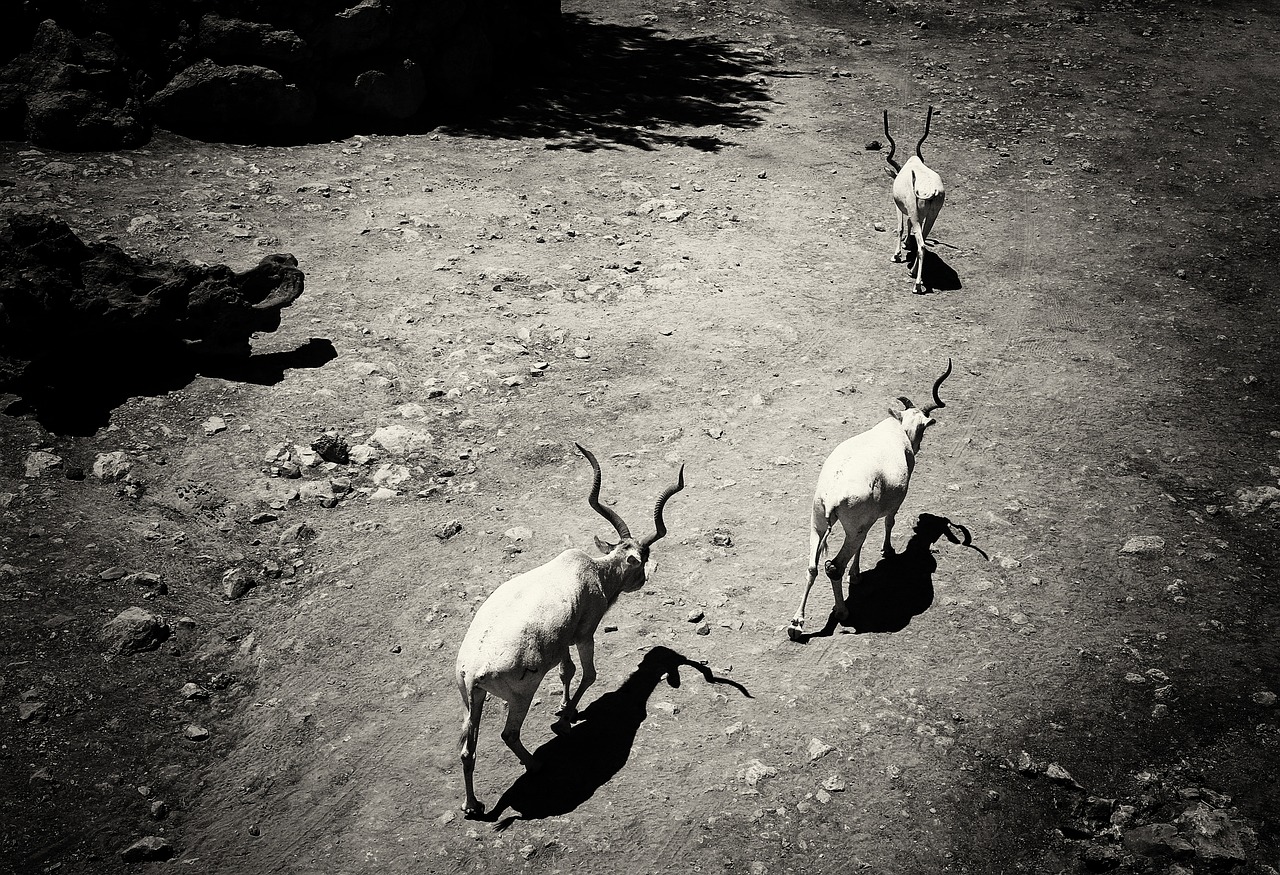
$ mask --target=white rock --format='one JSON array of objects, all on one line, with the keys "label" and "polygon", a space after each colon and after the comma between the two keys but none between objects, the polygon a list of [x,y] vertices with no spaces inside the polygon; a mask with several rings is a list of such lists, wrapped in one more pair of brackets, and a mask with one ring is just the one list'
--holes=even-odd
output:
[{"label": "white rock", "polygon": [[429,450],[433,445],[433,437],[427,432],[397,424],[378,428],[372,435],[371,440],[381,446],[389,452],[395,455],[402,455],[420,450]]},{"label": "white rock", "polygon": [[403,465],[393,464],[383,464],[372,475],[373,482],[379,486],[393,488],[398,486],[411,478],[411,473],[408,468]]},{"label": "white rock", "polygon": [[378,458],[380,454],[378,449],[367,444],[359,444],[350,448],[349,453],[349,459],[353,464],[364,465]]},{"label": "white rock", "polygon": [[1120,553],[1138,555],[1150,555],[1162,552],[1165,544],[1164,538],[1156,536],[1131,536],[1120,549]]},{"label": "white rock", "polygon": [[37,477],[46,470],[60,466],[63,461],[61,457],[53,454],[41,451],[36,451],[28,454],[25,463],[25,477]]},{"label": "white rock", "polygon": [[808,756],[810,763],[817,760],[834,750],[832,746],[815,737],[816,738],[812,738],[808,746]]},{"label": "white rock", "polygon": [[101,480],[108,481],[116,481],[124,477],[132,469],[132,463],[128,460],[125,451],[116,451],[109,453],[100,453],[96,455],[92,469],[92,473]]},{"label": "white rock", "polygon": [[760,780],[777,775],[777,769],[766,765],[757,759],[753,759],[738,771],[738,778],[749,786],[755,786]]},{"label": "white rock", "polygon": [[202,428],[206,436],[211,436],[225,430],[227,427],[225,420],[219,416],[215,415],[210,417],[202,424]]}]

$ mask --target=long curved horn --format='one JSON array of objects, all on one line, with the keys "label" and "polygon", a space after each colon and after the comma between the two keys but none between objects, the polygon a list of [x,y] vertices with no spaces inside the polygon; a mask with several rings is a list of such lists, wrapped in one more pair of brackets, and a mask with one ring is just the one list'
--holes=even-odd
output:
[{"label": "long curved horn", "polygon": [[596,459],[592,453],[579,444],[574,443],[578,450],[582,453],[592,466],[594,474],[593,485],[588,500],[589,505],[608,521],[623,540],[631,537],[629,528],[623,519],[615,511],[599,503],[599,493],[602,477],[600,468]]},{"label": "long curved horn", "polygon": [[914,403],[906,396],[898,396],[897,399],[904,405],[904,409],[909,409],[915,407]]},{"label": "long curved horn", "polygon": [[668,488],[660,495],[655,504],[654,515],[655,533],[641,541],[642,548],[647,548],[666,535],[667,531],[663,518],[663,509],[667,501],[675,494],[683,489],[685,485],[683,476],[684,468],[682,463],[678,475],[677,482]]},{"label": "long curved horn", "polygon": [[949,356],[947,369],[943,373],[935,382],[932,388],[933,402],[927,404],[920,410],[927,415],[936,409],[941,408],[946,406],[939,396],[938,391],[940,386],[943,382],[952,372],[952,361]]},{"label": "long curved horn", "polygon": [[896,144],[889,132],[888,115],[887,108],[883,112],[884,132],[890,147],[889,153],[886,157],[886,164],[893,169],[894,175],[901,170],[900,165],[892,159],[896,151]]},{"label": "long curved horn", "polygon": [[923,143],[927,138],[929,130],[933,108],[930,104],[928,108],[924,132],[917,144],[916,149],[916,155],[923,162],[923,158],[921,154],[921,147]]}]

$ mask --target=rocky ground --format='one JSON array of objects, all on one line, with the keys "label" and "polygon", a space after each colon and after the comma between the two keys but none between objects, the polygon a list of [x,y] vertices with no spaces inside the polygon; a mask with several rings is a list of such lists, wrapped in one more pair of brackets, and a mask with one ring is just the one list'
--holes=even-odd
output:
[{"label": "rocky ground", "polygon": [[[250,267],[271,252],[293,253],[306,287],[246,365],[116,379],[109,354],[83,364],[99,391],[63,404],[8,395],[0,427],[0,774],[0,859],[16,873],[137,870],[160,858],[206,872],[1195,872],[1274,873],[1280,865],[1275,575],[1280,439],[1275,382],[1276,289],[1264,246],[1275,190],[1276,15],[1248,4],[837,4],[775,1],[746,8],[726,2],[567,4],[569,34],[583,51],[521,109],[482,125],[270,149],[163,137],[130,152],[65,154],[8,142],[0,154],[2,211],[56,214],[88,242],[111,241],[138,256]],[[571,732],[551,733],[558,681],[547,680],[523,736],[547,765],[527,776],[497,737],[502,708],[491,704],[481,732],[477,787],[494,818],[464,820],[453,659],[474,608],[502,581],[606,530],[585,501],[591,478],[572,441],[601,457],[605,498],[635,521],[683,462],[690,486],[670,501],[650,585],[618,602],[596,644],[600,676]],[[955,362],[895,532],[896,560],[867,551],[850,621],[798,644],[785,635],[804,582],[809,498],[822,460],[840,440],[877,422],[900,393],[920,400],[949,357]],[[891,257],[895,219],[877,141],[884,106],[908,149],[929,103],[937,109],[924,156],[948,183],[936,250],[954,287],[919,297]],[[810,630],[819,631],[832,598],[821,581],[810,601]]]}]

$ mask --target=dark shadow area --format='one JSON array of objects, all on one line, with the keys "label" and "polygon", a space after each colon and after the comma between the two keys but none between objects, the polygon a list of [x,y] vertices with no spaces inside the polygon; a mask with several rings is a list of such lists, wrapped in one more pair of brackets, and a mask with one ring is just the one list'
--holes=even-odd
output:
[{"label": "dark shadow area", "polygon": [[[963,289],[962,284],[957,272],[933,249],[927,248],[925,254],[925,260],[923,277],[928,291],[953,291]],[[907,240],[907,269],[914,272],[917,255],[914,237]],[[935,246],[939,244],[931,243],[928,245]]]},{"label": "dark shadow area", "polygon": [[278,384],[289,369],[320,367],[338,356],[330,340],[313,338],[294,350],[247,356],[203,356],[180,347],[139,350],[81,348],[76,355],[33,361],[23,374],[4,388],[19,396],[2,411],[9,416],[33,415],[46,430],[58,435],[87,436],[108,425],[112,410],[134,396],[156,397],[184,388],[198,375],[261,385]]},{"label": "dark shadow area", "polygon": [[646,701],[663,679],[674,689],[681,684],[680,667],[688,667],[699,673],[708,684],[733,686],[745,697],[751,698],[749,691],[738,682],[715,676],[710,669],[664,646],[657,646],[647,652],[636,670],[614,691],[601,696],[579,715],[581,719],[534,752],[541,768],[520,776],[482,819],[496,821],[508,810],[517,812],[501,821],[496,829],[504,829],[517,819],[540,819],[565,814],[576,809],[614,776],[627,762],[637,733],[647,716]]},{"label": "dark shadow area", "polygon": [[493,108],[488,117],[443,126],[451,134],[510,139],[537,137],[566,140],[547,148],[569,148],[585,151],[626,146],[649,150],[659,145],[685,146],[713,152],[731,143],[714,134],[677,133],[662,129],[716,126],[733,129],[755,128],[763,122],[761,103],[770,97],[758,78],[770,67],[768,62],[737,50],[732,44],[713,37],[670,37],[653,28],[598,22],[581,15],[566,14],[560,19],[559,50],[533,86],[512,96],[508,105]]},{"label": "dark shadow area", "polygon": [[822,629],[799,637],[801,644],[815,637],[830,637],[838,625],[850,627],[857,633],[896,633],[905,628],[913,618],[931,608],[934,595],[932,576],[938,566],[931,547],[943,536],[952,543],[975,550],[986,559],[986,553],[974,545],[968,529],[943,517],[923,512],[916,522],[913,534],[904,550],[883,556],[873,569],[861,572],[858,585],[847,596],[848,617],[841,624],[832,612]]}]

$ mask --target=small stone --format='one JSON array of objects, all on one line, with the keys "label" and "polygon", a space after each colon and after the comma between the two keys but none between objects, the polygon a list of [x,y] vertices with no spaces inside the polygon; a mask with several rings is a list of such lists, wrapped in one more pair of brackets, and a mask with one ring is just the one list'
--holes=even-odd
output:
[{"label": "small stone", "polygon": [[742,731],[743,727],[743,723],[739,721],[730,725],[723,730],[723,732],[727,737],[732,737]]},{"label": "small stone", "polygon": [[181,696],[184,700],[209,699],[210,693],[206,689],[193,682],[188,682],[179,691]]},{"label": "small stone", "polygon": [[1031,757],[1028,752],[1024,750],[1020,752],[1016,765],[1017,772],[1028,775],[1038,773],[1043,770]]},{"label": "small stone", "polygon": [[116,655],[139,652],[153,649],[169,637],[171,630],[166,621],[138,607],[132,607],[122,612],[103,626],[99,634],[99,639],[104,643],[109,654]]},{"label": "small stone", "polygon": [[711,625],[705,621],[698,625],[695,629],[696,634],[703,636],[709,635],[711,631]]},{"label": "small stone", "polygon": [[1266,707],[1271,707],[1275,705],[1277,701],[1277,695],[1269,691],[1260,691],[1251,695],[1251,700],[1256,704]]},{"label": "small stone", "polygon": [[210,735],[209,730],[196,724],[190,724],[183,728],[183,736],[188,740],[195,742],[202,742],[208,739]]},{"label": "small stone", "polygon": [[579,346],[574,349],[573,353],[574,357],[581,360],[585,360],[591,357],[590,353],[583,347]]},{"label": "small stone", "polygon": [[18,713],[19,722],[30,723],[43,723],[47,719],[48,713],[48,708],[47,703],[39,701],[28,701],[19,704]]},{"label": "small stone", "polygon": [[679,710],[678,706],[670,702],[656,702],[653,707],[657,710],[661,711],[673,717],[677,714]]},{"label": "small stone", "polygon": [[207,436],[211,436],[226,430],[227,426],[225,421],[222,417],[214,415],[208,418],[202,425],[203,432]]},{"label": "small stone", "polygon": [[379,457],[379,452],[376,448],[366,444],[359,444],[351,448],[349,454],[349,462],[359,465],[365,465]]},{"label": "small stone", "polygon": [[823,789],[819,789],[815,794],[814,798],[818,802],[825,805],[829,803],[831,798],[830,794]]},{"label": "small stone", "polygon": [[502,380],[501,383],[504,387],[513,388],[523,385],[524,381],[523,377],[511,376]]},{"label": "small stone", "polygon": [[868,151],[878,151],[882,149],[882,145],[879,140],[872,139],[874,140],[867,141],[864,145],[864,149]]},{"label": "small stone", "polygon": [[161,800],[154,800],[149,807],[149,812],[151,817],[156,820],[162,820],[166,818],[168,813],[168,808],[166,803]]},{"label": "small stone", "polygon": [[305,542],[313,539],[317,536],[315,530],[305,522],[292,525],[285,529],[280,535],[277,542],[281,545],[294,542]]},{"label": "small stone", "polygon": [[39,783],[44,783],[46,784],[53,783],[53,777],[47,768],[41,768],[31,774],[28,780],[28,784]]},{"label": "small stone", "polygon": [[257,585],[255,580],[242,568],[232,568],[224,572],[222,580],[223,593],[226,598],[233,601],[240,598]]},{"label": "small stone", "polygon": [[1065,769],[1056,763],[1049,763],[1045,770],[1046,777],[1058,783],[1063,784],[1077,790],[1084,790]]},{"label": "small stone", "polygon": [[687,622],[693,623],[697,623],[703,620],[704,616],[704,612],[701,610],[694,610],[689,613],[686,618]]},{"label": "small stone", "polygon": [[515,526],[505,531],[504,536],[507,540],[515,542],[530,540],[533,536],[533,530],[526,526]]},{"label": "small stone", "polygon": [[276,514],[268,512],[261,512],[250,517],[249,522],[258,525],[276,521],[278,517]]},{"label": "small stone", "polygon": [[757,179],[767,179],[768,176],[767,171],[760,171],[757,175]]},{"label": "small stone", "polygon": [[128,576],[127,570],[123,568],[113,566],[100,572],[98,576],[101,580],[110,582],[120,580]]},{"label": "small stone", "polygon": [[1131,536],[1120,549],[1120,553],[1143,556],[1156,554],[1162,552],[1165,544],[1164,538],[1156,536]]},{"label": "small stone", "polygon": [[816,761],[834,750],[832,746],[815,737],[809,742],[808,749],[808,758],[810,762]]},{"label": "small stone", "polygon": [[738,778],[749,786],[755,786],[760,780],[777,775],[777,769],[766,765],[757,759],[753,759],[738,771]]},{"label": "small stone", "polygon": [[130,863],[169,860],[173,855],[173,848],[167,839],[157,836],[147,836],[121,850],[120,854],[124,861]]},{"label": "small stone", "polygon": [[113,482],[124,478],[132,468],[132,463],[122,450],[109,453],[100,453],[96,455],[92,468],[92,472],[94,476],[106,482]]},{"label": "small stone", "polygon": [[832,792],[843,792],[846,788],[846,781],[838,774],[831,774],[822,784],[822,789]]},{"label": "small stone", "polygon": [[345,439],[337,435],[324,434],[311,443],[311,449],[319,455],[323,460],[341,465],[347,464],[349,460],[350,449]]},{"label": "small stone", "polygon": [[729,547],[733,546],[733,539],[730,531],[723,529],[716,529],[710,535],[709,540],[714,546]]},{"label": "small stone", "polygon": [[449,540],[462,532],[463,527],[459,520],[454,519],[446,523],[435,532],[436,537],[442,540]]}]

